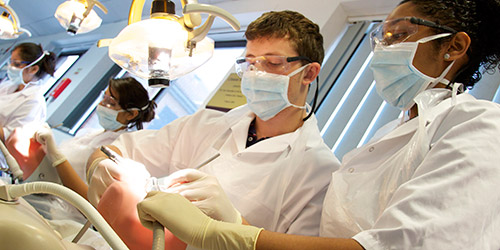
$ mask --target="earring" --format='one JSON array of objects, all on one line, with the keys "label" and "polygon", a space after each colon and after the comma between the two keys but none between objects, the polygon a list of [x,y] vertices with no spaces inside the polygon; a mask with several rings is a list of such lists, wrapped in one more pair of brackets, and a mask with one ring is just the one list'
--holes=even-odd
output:
[{"label": "earring", "polygon": [[446,53],[445,55],[444,53],[444,59],[446,60],[450,59],[450,54]]}]

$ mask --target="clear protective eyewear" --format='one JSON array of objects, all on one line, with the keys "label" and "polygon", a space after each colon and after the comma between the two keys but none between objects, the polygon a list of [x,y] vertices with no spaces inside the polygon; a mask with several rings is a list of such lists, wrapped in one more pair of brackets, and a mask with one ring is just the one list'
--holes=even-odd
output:
[{"label": "clear protective eyewear", "polygon": [[434,22],[415,17],[404,17],[385,21],[381,23],[370,33],[370,37],[372,49],[378,44],[383,46],[387,46],[404,42],[413,34],[417,33],[419,24],[421,25],[449,32],[453,34],[458,33],[456,30],[447,26],[438,24]]},{"label": "clear protective eyewear", "polygon": [[25,65],[29,65],[31,62],[19,60],[14,60],[10,59],[9,64],[10,65],[16,68],[24,68],[21,66]]},{"label": "clear protective eyewear", "polygon": [[101,96],[100,94],[101,99],[100,104],[108,108],[110,108],[116,110],[120,110],[122,109],[120,105],[119,104],[118,99],[117,101],[114,97],[107,94],[106,93],[104,89],[102,92],[101,90]]},{"label": "clear protective eyewear", "polygon": [[112,96],[106,94],[106,90],[102,90],[100,96],[100,100],[101,98],[100,104],[108,108],[110,108],[114,110],[123,111],[139,110],[137,111],[145,110],[149,105],[149,104],[142,108],[133,108],[135,107],[124,109],[122,108],[117,100]]},{"label": "clear protective eyewear", "polygon": [[291,69],[291,62],[304,60],[312,64],[312,60],[307,57],[301,56],[289,57],[285,56],[273,55],[265,55],[267,56],[249,57],[240,57],[236,59],[235,69],[239,77],[242,77],[244,72],[251,70],[258,70],[276,74],[284,75],[288,73]]}]

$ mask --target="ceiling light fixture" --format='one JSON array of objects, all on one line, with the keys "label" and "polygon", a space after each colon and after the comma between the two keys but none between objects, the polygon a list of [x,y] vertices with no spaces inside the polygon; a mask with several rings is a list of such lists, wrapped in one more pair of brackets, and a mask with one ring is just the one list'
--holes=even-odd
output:
[{"label": "ceiling light fixture", "polygon": [[18,38],[21,34],[26,33],[29,37],[32,34],[26,29],[20,27],[20,23],[19,19],[17,15],[12,8],[8,5],[8,1],[0,0],[0,7],[6,10],[0,16],[0,39],[13,39]]},{"label": "ceiling light fixture", "polygon": [[[143,79],[147,79],[150,87],[164,87],[169,86],[169,82],[194,70],[210,59],[214,49],[214,41],[206,36],[213,23],[216,16],[220,17],[224,20],[235,30],[239,30],[240,24],[230,13],[218,7],[205,4],[198,4],[197,0],[181,0],[184,16],[180,17],[175,14],[175,4],[170,0],[153,0],[151,7],[151,19],[141,20],[141,16],[145,0],[133,0],[129,15],[129,24],[113,39],[99,40],[98,47],[109,46],[109,57],[118,65],[129,72]],[[210,15],[203,25],[200,13],[206,13]]]},{"label": "ceiling light fixture", "polygon": [[99,7],[106,15],[108,11],[103,4],[96,0],[69,0],[59,5],[54,15],[61,25],[61,26],[67,30],[68,34],[74,35],[89,32],[97,28],[101,25],[102,20],[93,9],[94,5],[95,6]]}]

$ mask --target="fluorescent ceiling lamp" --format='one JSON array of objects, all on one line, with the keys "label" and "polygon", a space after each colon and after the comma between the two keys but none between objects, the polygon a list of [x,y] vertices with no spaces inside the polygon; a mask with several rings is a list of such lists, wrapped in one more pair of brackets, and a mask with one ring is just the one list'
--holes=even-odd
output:
[{"label": "fluorescent ceiling lamp", "polygon": [[[151,19],[141,20],[141,16],[144,0],[133,0],[129,15],[129,25],[122,30],[115,39],[99,42],[100,47],[109,45],[109,57],[118,65],[132,74],[147,80],[150,87],[167,87],[170,81],[189,73],[203,64],[211,58],[214,48],[214,41],[206,36],[216,16],[220,17],[230,24],[235,30],[239,30],[240,24],[233,16],[226,11],[214,6],[203,4],[198,4],[196,0],[182,0],[184,17],[175,16],[175,4],[169,0],[153,0],[151,10]],[[196,29],[202,23],[200,13],[209,13],[208,17],[204,24]]]},{"label": "fluorescent ceiling lamp", "polygon": [[69,0],[59,5],[54,15],[64,29],[66,29],[68,33],[73,35],[78,34],[86,33],[91,31],[97,28],[101,25],[102,20],[93,9],[94,5],[96,5],[105,13],[107,13],[107,9],[101,3],[96,0]]},{"label": "fluorescent ceiling lamp", "polygon": [[18,38],[21,34],[26,33],[29,37],[32,34],[27,30],[20,27],[20,23],[19,19],[17,15],[12,8],[8,5],[6,1],[0,0],[0,7],[6,10],[0,16],[0,39],[13,39]]}]

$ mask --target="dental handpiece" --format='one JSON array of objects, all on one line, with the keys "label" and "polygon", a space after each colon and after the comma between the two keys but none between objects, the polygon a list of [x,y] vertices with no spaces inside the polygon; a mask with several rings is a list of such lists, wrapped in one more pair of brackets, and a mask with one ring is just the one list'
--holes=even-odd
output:
[{"label": "dental handpiece", "polygon": [[116,154],[116,153],[105,146],[101,146],[100,149],[106,156],[114,162],[118,164],[120,160],[119,159],[119,155]]}]

